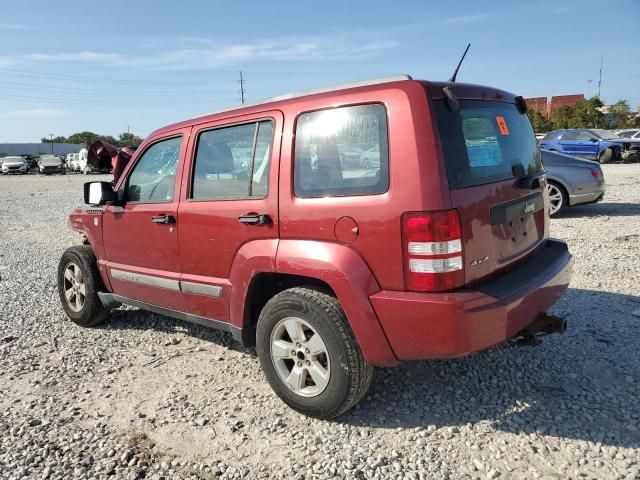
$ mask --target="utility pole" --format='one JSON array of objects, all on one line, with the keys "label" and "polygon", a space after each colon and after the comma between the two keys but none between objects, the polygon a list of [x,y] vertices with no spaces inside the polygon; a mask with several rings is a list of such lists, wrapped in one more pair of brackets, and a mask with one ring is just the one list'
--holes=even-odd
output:
[{"label": "utility pole", "polygon": [[51,133],[49,134],[50,138],[51,147],[51,151],[52,155],[54,153],[53,142],[53,133]]},{"label": "utility pole", "polygon": [[240,85],[241,103],[244,104],[245,102],[245,90],[244,85],[243,72],[241,71],[239,72],[240,76],[240,80],[239,81]]},{"label": "utility pole", "polygon": [[600,99],[601,93],[602,74],[603,58],[602,56],[601,59],[599,72],[598,91],[598,99]]}]

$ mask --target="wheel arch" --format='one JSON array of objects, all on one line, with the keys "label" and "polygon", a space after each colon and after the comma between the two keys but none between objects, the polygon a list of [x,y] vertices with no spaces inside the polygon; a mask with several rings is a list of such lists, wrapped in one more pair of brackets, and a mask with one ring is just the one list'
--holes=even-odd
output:
[{"label": "wheel arch", "polygon": [[[365,262],[354,250],[346,246],[328,242],[293,240],[279,240],[275,260],[275,268],[255,272],[241,288],[242,292],[237,292],[232,296],[231,321],[236,327],[242,327],[242,342],[250,344],[255,342],[255,326],[261,310],[268,300],[281,291],[296,286],[311,286],[335,296],[344,310],[350,326],[365,357],[372,364],[382,366],[392,366],[398,363],[370,302],[368,297],[380,290],[378,283]],[[234,292],[236,283],[232,281]]]},{"label": "wheel arch", "polygon": [[568,187],[568,182],[560,177],[547,174],[547,181],[548,183],[552,183],[557,185],[563,189],[567,199],[568,206],[570,206],[570,192],[571,190],[569,186]]},{"label": "wheel arch", "polygon": [[280,240],[276,262],[276,271],[281,273],[307,276],[326,283],[335,294],[343,309],[358,343],[367,361],[375,365],[392,366],[398,363],[371,303],[369,297],[380,290],[380,286],[365,261],[354,249],[342,244],[317,241],[299,240]]}]

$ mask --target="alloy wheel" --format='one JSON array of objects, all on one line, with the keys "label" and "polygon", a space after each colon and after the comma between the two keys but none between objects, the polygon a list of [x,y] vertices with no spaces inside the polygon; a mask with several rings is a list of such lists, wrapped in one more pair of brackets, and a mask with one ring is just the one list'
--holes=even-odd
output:
[{"label": "alloy wheel", "polygon": [[281,380],[295,393],[305,397],[314,397],[322,393],[327,387],[330,377],[330,359],[326,345],[318,332],[308,323],[301,318],[293,317],[288,317],[279,321],[272,331],[270,342],[270,350],[271,360]]},{"label": "alloy wheel", "polygon": [[563,204],[563,196],[561,190],[555,185],[550,183],[546,185],[550,203],[550,215],[554,215],[556,213],[562,208]]},{"label": "alloy wheel", "polygon": [[84,277],[80,268],[77,264],[70,262],[65,266],[64,275],[64,293],[68,306],[75,312],[80,312],[84,305],[86,294],[86,286],[84,281]]}]

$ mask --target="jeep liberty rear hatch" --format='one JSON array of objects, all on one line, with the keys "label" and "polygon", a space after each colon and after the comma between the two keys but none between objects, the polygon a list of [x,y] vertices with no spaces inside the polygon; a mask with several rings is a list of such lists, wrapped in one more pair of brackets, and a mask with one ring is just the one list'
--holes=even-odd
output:
[{"label": "jeep liberty rear hatch", "polygon": [[454,89],[458,98],[457,108],[443,96],[436,97],[437,90],[431,89],[433,110],[436,121],[450,190],[451,206],[459,211],[464,246],[465,284],[469,285],[481,279],[486,279],[516,264],[534,251],[548,236],[547,216],[545,209],[543,168],[534,134],[524,110],[495,90],[482,91],[481,95],[474,89],[466,95],[464,87],[460,88],[456,85]]}]

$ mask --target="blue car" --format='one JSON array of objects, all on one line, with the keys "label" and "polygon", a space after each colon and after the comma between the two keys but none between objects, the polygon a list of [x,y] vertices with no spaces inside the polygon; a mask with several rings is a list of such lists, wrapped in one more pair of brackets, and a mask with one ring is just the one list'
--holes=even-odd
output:
[{"label": "blue car", "polygon": [[621,160],[625,162],[640,160],[640,143],[621,138],[611,132],[601,129],[562,129],[552,131],[545,135],[540,144],[540,148],[598,161],[603,164]]}]

